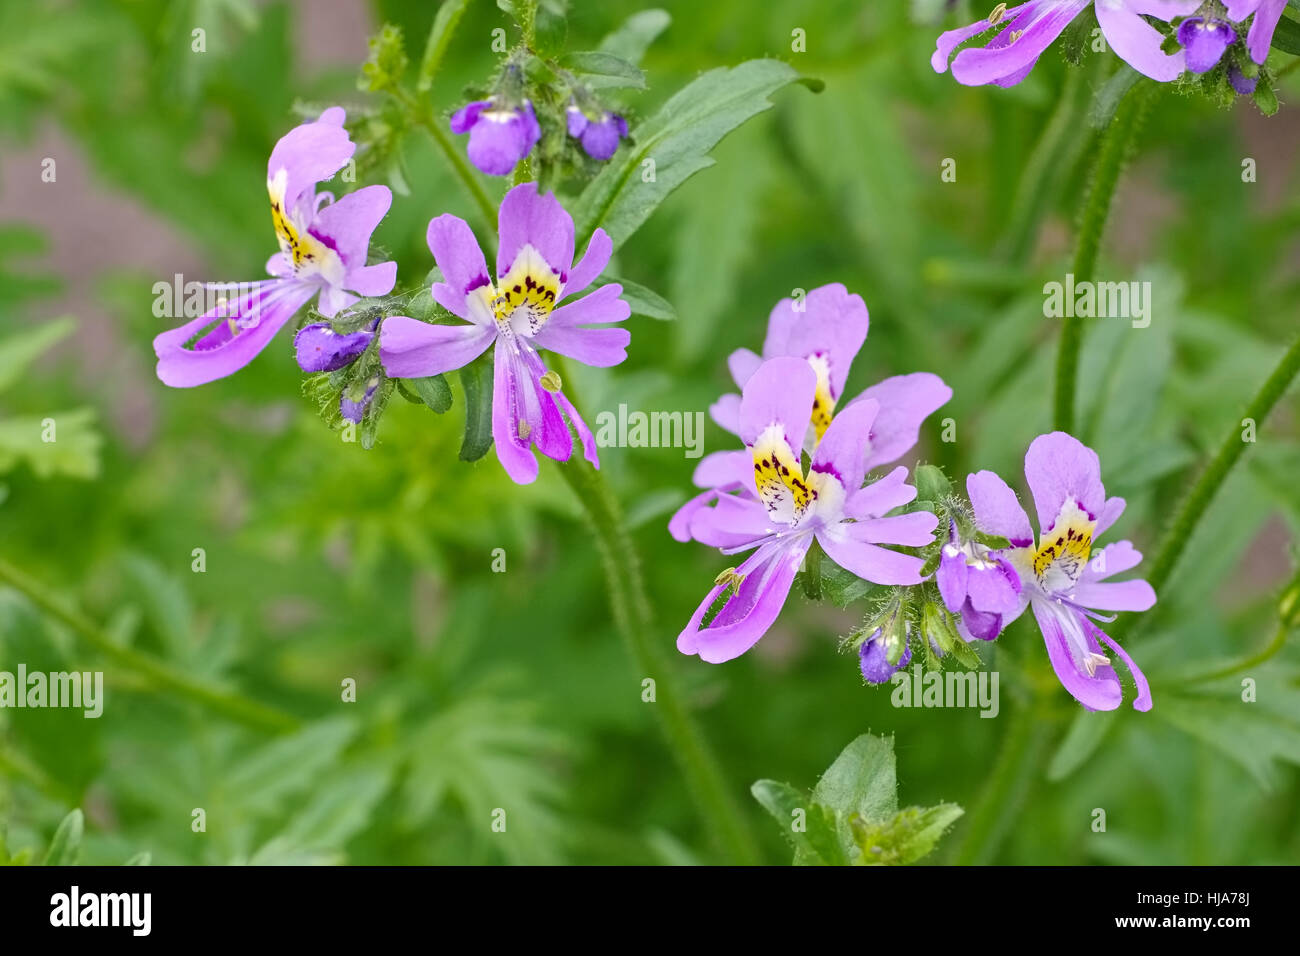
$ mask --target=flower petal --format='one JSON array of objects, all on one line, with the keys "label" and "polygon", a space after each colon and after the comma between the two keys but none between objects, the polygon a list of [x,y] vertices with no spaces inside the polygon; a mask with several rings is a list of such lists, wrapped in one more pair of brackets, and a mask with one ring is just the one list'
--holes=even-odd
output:
[{"label": "flower petal", "polygon": [[1137,692],[1133,705],[1134,709],[1143,712],[1151,711],[1152,701],[1149,685],[1143,673],[1130,656],[1120,645],[1102,631],[1090,625],[1095,637],[1105,643],[1125,664],[1134,680]]},{"label": "flower petal", "polygon": [[874,400],[879,403],[880,411],[871,427],[870,444],[865,467],[869,471],[899,459],[918,444],[920,427],[926,419],[951,399],[952,391],[936,374],[921,372],[888,378],[864,390],[849,406],[865,400]]},{"label": "flower petal", "polygon": [[950,613],[957,613],[966,601],[966,588],[970,570],[965,558],[961,553],[950,554],[946,547],[942,551],[939,565],[935,573],[935,580],[945,606]]},{"label": "flower petal", "polygon": [[767,428],[775,424],[784,428],[785,438],[791,449],[800,449],[809,425],[817,379],[816,373],[805,360],[792,358],[777,358],[764,363],[747,382],[742,395],[740,436],[746,445],[752,445]]},{"label": "flower petal", "polygon": [[869,446],[868,437],[879,412],[879,405],[871,399],[853,403],[834,417],[812,455],[811,466],[813,471],[828,472],[837,476],[846,492],[850,493],[860,488],[865,477],[865,455]]},{"label": "flower petal", "polygon": [[474,325],[435,325],[403,316],[392,316],[384,319],[380,329],[380,357],[388,376],[398,378],[422,378],[464,367],[484,352],[495,340],[495,331]]},{"label": "flower petal", "polygon": [[1025,547],[1033,544],[1034,536],[1028,517],[1020,504],[1014,491],[995,473],[986,470],[967,476],[967,491],[974,509],[978,529],[988,534],[1007,538],[1014,547]]},{"label": "flower petal", "polygon": [[582,292],[602,273],[608,263],[613,251],[612,239],[603,229],[597,228],[591,238],[583,258],[574,266],[562,291],[562,298]]},{"label": "flower petal", "polygon": [[284,135],[274,146],[268,161],[268,182],[275,181],[282,173],[284,177],[283,199],[286,211],[292,212],[308,190],[314,191],[316,184],[330,178],[346,164],[356,149],[343,126],[344,110],[336,107],[325,110],[317,120],[296,126]]},{"label": "flower petal", "polygon": [[1025,473],[1036,507],[1041,531],[1045,534],[1051,529],[1066,502],[1075,502],[1095,520],[1101,515],[1106,499],[1100,475],[1100,463],[1096,453],[1069,434],[1058,431],[1037,437],[1029,447],[1025,461]]},{"label": "flower petal", "polygon": [[775,531],[765,507],[755,499],[738,497],[733,495],[719,496],[714,507],[698,510],[691,520],[689,530],[691,538],[708,546],[729,549],[736,549],[753,544]]},{"label": "flower petal", "polygon": [[677,648],[684,654],[696,654],[709,663],[721,663],[739,656],[749,649],[765,634],[779,615],[810,542],[806,535],[777,545],[762,547],[736,570],[743,578],[741,585],[707,626],[701,627],[702,620],[714,604],[731,585],[726,583],[713,587],[677,639]]},{"label": "flower petal", "polygon": [[842,522],[837,524],[819,529],[816,534],[817,539],[830,558],[843,568],[870,582],[885,585],[914,585],[920,583],[923,563],[920,558],[889,550],[876,545],[856,540],[847,531],[852,525]]},{"label": "flower petal", "polygon": [[574,225],[571,217],[552,193],[539,194],[536,182],[528,182],[515,187],[506,194],[499,209],[499,233],[500,243],[497,259],[497,276],[506,276],[524,246],[530,245],[538,251],[547,264],[560,275],[562,284],[567,284],[574,253]]},{"label": "flower petal", "polygon": [[365,351],[373,338],[373,331],[365,329],[349,334],[336,333],[328,322],[319,322],[306,325],[295,334],[294,343],[297,360],[300,368],[309,373],[335,371],[350,364]]},{"label": "flower petal", "polygon": [[951,64],[953,78],[965,85],[981,85],[1016,75],[1022,76],[1079,13],[1088,6],[1091,0],[1036,0],[1018,8],[1015,17],[985,48],[969,47],[959,52]]},{"label": "flower petal", "polygon": [[392,195],[390,189],[383,185],[372,185],[357,190],[332,203],[323,206],[316,215],[312,224],[312,232],[329,241],[349,271],[366,265],[371,236],[391,207]]},{"label": "flower petal", "polygon": [[1156,604],[1157,597],[1151,585],[1142,578],[1120,582],[1080,582],[1076,587],[1073,594],[1073,600],[1080,605],[1091,609],[1111,611],[1146,611]]},{"label": "flower petal", "polygon": [[832,397],[837,399],[841,396],[853,361],[866,339],[869,326],[868,309],[860,296],[849,293],[843,284],[833,283],[810,290],[797,309],[791,298],[782,299],[771,311],[763,353],[765,359],[788,356],[808,359],[815,355],[821,355],[826,362]]},{"label": "flower petal", "polygon": [[1096,711],[1107,711],[1117,709],[1122,700],[1122,691],[1120,683],[1112,668],[1106,665],[1098,665],[1090,676],[1078,660],[1083,653],[1099,652],[1099,647],[1084,627],[1086,620],[1076,613],[1058,604],[1044,600],[1033,600],[1033,610],[1043,636],[1049,658],[1058,678],[1066,690],[1088,709]]},{"label": "flower petal", "polygon": [[855,492],[851,491],[845,505],[845,514],[849,517],[861,520],[882,516],[894,509],[909,503],[915,499],[917,492],[915,487],[907,484],[908,472],[906,466],[899,466],[891,472]]},{"label": "flower petal", "polygon": [[159,380],[172,387],[194,387],[228,376],[250,363],[266,346],[283,325],[315,294],[315,286],[288,280],[279,280],[259,284],[251,293],[207,313],[178,328],[164,332],[155,337],[153,346],[158,359],[156,370]]},{"label": "flower petal", "polygon": [[1106,40],[1117,55],[1137,71],[1158,81],[1167,82],[1174,80],[1184,71],[1186,64],[1185,52],[1180,49],[1172,54],[1165,54],[1161,48],[1165,38],[1163,34],[1126,5],[1115,0],[1099,0],[1095,8],[1098,21]]},{"label": "flower petal", "polygon": [[734,435],[738,435],[740,416],[741,396],[734,393],[726,393],[710,406],[709,411],[711,419],[721,428]]},{"label": "flower petal", "polygon": [[471,229],[465,221],[448,213],[431,220],[427,232],[427,243],[443,278],[443,282],[433,284],[432,291],[434,299],[460,318],[481,323],[482,317],[468,307],[466,299],[471,291],[487,286],[490,281],[484,255]]},{"label": "flower petal", "polygon": [[748,380],[763,362],[763,358],[747,348],[740,348],[730,354],[727,361],[729,371],[738,389],[743,389]]}]

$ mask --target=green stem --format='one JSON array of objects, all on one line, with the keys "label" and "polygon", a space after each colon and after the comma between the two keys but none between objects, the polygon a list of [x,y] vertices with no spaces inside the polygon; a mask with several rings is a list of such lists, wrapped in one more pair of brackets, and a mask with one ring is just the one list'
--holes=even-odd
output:
[{"label": "green stem", "polygon": [[78,634],[108,659],[148,678],[155,684],[254,729],[272,732],[288,732],[297,729],[300,721],[292,715],[195,679],[176,671],[155,657],[117,644],[94,623],[50,592],[48,588],[4,560],[0,560],[0,582],[8,585],[26,596],[34,605]]},{"label": "green stem", "polygon": [[435,118],[427,105],[419,101],[407,91],[399,87],[390,90],[391,94],[406,107],[413,121],[427,132],[444,156],[473,201],[489,234],[495,234],[497,218],[497,205],[489,195],[465,156],[449,133]]},{"label": "green stem", "polygon": [[751,865],[760,861],[746,822],[746,817],[728,789],[714,754],[687,708],[675,684],[672,664],[661,648],[660,636],[650,628],[651,611],[636,553],[616,499],[600,471],[573,460],[558,469],[579,500],[596,535],[596,542],[604,563],[610,603],[619,630],[640,673],[655,680],[654,709],[674,755],[717,843],[729,854],[731,863]]},{"label": "green stem", "polygon": [[[1130,156],[1152,98],[1153,83],[1141,81],[1128,92],[1103,136],[1081,218],[1072,272],[1076,285],[1093,279],[1101,242],[1120,175]],[[1064,318],[1057,356],[1054,405],[1054,428],[1067,432],[1074,432],[1078,365],[1083,335],[1083,320],[1076,315]]]},{"label": "green stem", "polygon": [[1265,648],[1256,654],[1241,661],[1212,670],[1184,678],[1180,682],[1186,684],[1209,682],[1250,670],[1269,660],[1283,648],[1292,629],[1288,622],[1280,622],[1273,638]]},{"label": "green stem", "polygon": [[981,865],[990,862],[1039,775],[1036,771],[1043,765],[1052,733],[1052,726],[1037,698],[1016,711],[1001,751],[976,805],[970,814],[964,835],[954,851],[952,862],[958,865]]},{"label": "green stem", "polygon": [[[1162,545],[1146,577],[1158,594],[1173,573],[1198,523],[1249,443],[1243,440],[1241,433],[1242,424],[1234,424],[1229,430],[1215,456],[1184,498],[1173,521],[1164,536]],[[1300,372],[1300,336],[1298,336],[1245,410],[1241,420],[1251,419],[1256,429],[1260,429],[1273,408]]]}]

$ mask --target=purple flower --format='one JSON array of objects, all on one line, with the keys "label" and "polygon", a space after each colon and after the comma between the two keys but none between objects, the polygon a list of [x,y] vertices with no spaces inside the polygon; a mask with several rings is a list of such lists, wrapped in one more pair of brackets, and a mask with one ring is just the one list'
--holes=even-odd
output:
[{"label": "purple flower", "polygon": [[[838,283],[813,289],[799,304],[787,297],[772,309],[761,357],[746,348],[734,351],[727,361],[735,384],[741,389],[764,360],[782,357],[804,358],[818,376],[810,426],[798,446],[811,453],[828,428],[837,409],[852,363],[868,335],[869,315],[863,300]],[[866,437],[866,472],[899,459],[917,444],[921,422],[951,398],[951,388],[930,372],[890,377],[863,391],[844,407],[869,399],[878,402],[879,410]],[[721,493],[738,490],[752,495],[751,467],[747,451],[717,451],[702,459],[693,476],[694,484],[707,490],[686,503],[670,520],[669,531],[677,541],[688,541],[691,516]],[[711,418],[723,429],[739,435],[740,394],[724,394],[710,409]]]},{"label": "purple flower", "polygon": [[450,129],[455,135],[470,133],[467,153],[472,163],[485,174],[501,176],[509,175],[519,161],[523,159],[540,139],[541,133],[531,102],[525,100],[516,107],[498,106],[496,96],[484,100],[471,102],[454,113],[450,120]]},{"label": "purple flower", "polygon": [[1246,40],[1247,49],[1253,61],[1261,65],[1265,62],[1276,30],[1286,6],[1286,0],[1224,0],[1228,17],[1235,22],[1244,22],[1247,17],[1254,15]]},{"label": "purple flower", "polygon": [[[901,468],[863,488],[869,433],[881,407],[873,398],[856,402],[836,416],[812,454],[809,471],[805,475],[798,449],[810,425],[818,381],[813,368],[803,358],[781,357],[763,363],[745,382],[739,413],[739,429],[749,460],[747,493],[717,495],[712,507],[699,509],[690,520],[690,535],[729,554],[754,550],[735,572],[721,576],[676,641],[679,650],[716,664],[737,657],[755,644],[777,618],[803,559],[815,539],[833,562],[870,582],[887,585],[920,584],[921,559],[884,548],[882,544],[921,546],[931,542],[937,517],[926,511],[884,518],[888,512],[915,499],[916,489],[906,484],[906,468]],[[716,602],[730,592],[725,602],[708,624],[702,622]]]},{"label": "purple flower", "polygon": [[364,389],[357,387],[358,394],[349,395],[349,390],[345,390],[340,397],[340,413],[343,418],[355,424],[361,422],[366,409],[372,400],[380,382],[379,376],[373,376],[364,383]]},{"label": "purple flower", "polygon": [[375,324],[351,334],[337,334],[328,321],[306,325],[296,333],[294,341],[297,361],[302,371],[310,373],[331,372],[348,366],[364,352],[373,338]]},{"label": "purple flower", "polygon": [[994,640],[1001,632],[1007,615],[1018,615],[1022,609],[1020,603],[1021,584],[1017,573],[1007,560],[993,553],[978,541],[963,539],[955,522],[951,522],[949,540],[943,547],[935,579],[946,608],[958,618],[958,629],[964,639]]},{"label": "purple flower", "polygon": [[1032,0],[1010,7],[998,6],[1003,12],[995,22],[985,19],[965,27],[943,33],[938,39],[931,62],[935,72],[945,72],[954,51],[963,43],[995,27],[998,33],[985,45],[963,48],[951,62],[954,79],[965,85],[993,84],[1009,88],[1026,78],[1038,59],[1074,19],[1092,3],[1104,37],[1116,54],[1133,68],[1158,81],[1173,81],[1184,71],[1185,61],[1183,50],[1168,55],[1160,48],[1166,37],[1142,17],[1149,16],[1167,21],[1196,12],[1202,0],[1094,0]]},{"label": "purple flower", "polygon": [[877,629],[861,646],[859,650],[861,672],[865,680],[874,684],[886,683],[899,670],[908,666],[912,655],[910,644],[910,628],[908,635],[909,639],[897,664],[889,665],[886,643],[881,630]]},{"label": "purple flower", "polygon": [[1230,64],[1228,71],[1228,79],[1234,90],[1240,95],[1250,95],[1255,92],[1258,81],[1258,77],[1248,77],[1234,64]]},{"label": "purple flower", "polygon": [[1063,431],[1035,438],[1025,458],[1025,475],[1035,503],[1041,532],[1036,547],[1030,522],[1012,490],[996,475],[986,470],[970,476],[967,485],[979,530],[1008,539],[1010,547],[998,554],[1014,567],[1023,585],[1017,609],[1003,620],[1006,625],[1031,605],[1043,635],[1051,664],[1064,687],[1089,710],[1114,710],[1122,701],[1121,685],[1102,644],[1125,663],[1136,684],[1135,710],[1147,711],[1153,706],[1146,678],[1127,653],[1093,622],[1112,620],[1097,611],[1145,611],[1155,604],[1156,594],[1144,579],[1110,582],[1105,579],[1134,568],[1142,558],[1129,541],[1114,543],[1092,556],[1092,543],[1120,517],[1126,504],[1120,497],[1106,498],[1097,454]]},{"label": "purple flower", "polygon": [[628,128],[626,122],[622,116],[608,111],[602,112],[598,119],[590,119],[575,105],[570,105],[567,111],[567,128],[570,136],[579,140],[587,154],[596,160],[605,161],[611,158],[617,150],[620,140],[628,136]]},{"label": "purple flower", "polygon": [[324,111],[318,120],[297,126],[278,141],[269,158],[267,183],[273,223],[281,251],[272,256],[265,267],[273,279],[247,284],[246,291],[183,326],[158,335],[154,340],[159,380],[172,387],[193,387],[230,375],[253,360],[279,330],[307,301],[318,295],[317,310],[327,317],[357,301],[357,297],[388,294],[396,281],[396,262],[366,265],[370,236],[391,205],[391,192],[386,186],[375,185],[356,190],[335,202],[331,193],[316,193],[316,185],[332,176],[346,164],[355,148],[343,126],[345,111],[335,106]]},{"label": "purple flower", "polygon": [[608,367],[624,362],[630,334],[626,329],[593,327],[622,321],[631,315],[620,284],[609,283],[575,302],[556,308],[565,297],[583,291],[598,277],[612,255],[612,239],[597,228],[581,261],[574,265],[574,222],[552,194],[540,195],[535,183],[524,183],[506,194],[499,211],[499,246],[495,284],[490,280],[485,258],[467,223],[448,214],[430,221],[427,239],[444,281],[432,285],[433,299],[469,324],[435,325],[400,316],[386,318],[380,329],[380,357],[390,377],[424,377],[463,367],[494,344],[493,436],[499,460],[512,479],[521,484],[535,481],[539,468],[530,446],[559,462],[570,459],[573,440],[564,417],[575,425],[587,459],[599,468],[595,437],[560,389],[557,377],[545,369],[537,349],[550,350],[591,366]]},{"label": "purple flower", "polygon": [[1178,43],[1185,49],[1187,69],[1196,74],[1203,74],[1217,66],[1226,50],[1237,40],[1237,32],[1228,21],[1215,18],[1189,17],[1180,24],[1177,33]]}]

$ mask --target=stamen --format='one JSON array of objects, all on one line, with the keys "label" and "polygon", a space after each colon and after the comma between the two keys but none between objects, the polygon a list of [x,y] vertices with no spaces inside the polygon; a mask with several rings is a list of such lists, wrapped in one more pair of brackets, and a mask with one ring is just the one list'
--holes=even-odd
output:
[{"label": "stamen", "polygon": [[726,586],[730,588],[733,593],[737,593],[745,580],[745,576],[738,574],[736,567],[730,567],[719,573],[715,578],[715,586]]},{"label": "stamen", "polygon": [[1107,666],[1111,663],[1109,658],[1101,654],[1090,652],[1084,658],[1082,662],[1085,669],[1089,677],[1094,677],[1098,666]]},{"label": "stamen", "polygon": [[562,383],[560,375],[554,370],[548,370],[540,378],[539,383],[543,388],[549,392],[555,393],[560,391],[562,387]]},{"label": "stamen", "polygon": [[1004,2],[998,4],[988,16],[988,21],[990,26],[995,25],[1001,21],[1005,15],[1008,5]]}]

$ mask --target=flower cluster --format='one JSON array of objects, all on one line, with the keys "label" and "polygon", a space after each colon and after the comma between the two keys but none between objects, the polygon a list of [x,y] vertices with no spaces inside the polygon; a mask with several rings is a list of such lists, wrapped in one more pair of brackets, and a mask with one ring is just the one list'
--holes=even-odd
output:
[{"label": "flower cluster", "polygon": [[[968,478],[969,505],[945,494],[942,501],[916,502],[917,489],[901,464],[869,481],[867,476],[913,450],[923,421],[949,400],[952,391],[936,376],[922,372],[885,379],[847,402],[841,401],[850,366],[868,336],[868,312],[862,299],[838,284],[815,289],[801,302],[785,299],[772,312],[762,356],[741,348],[728,361],[740,394],[723,395],[710,409],[715,422],[741,439],[743,450],[714,452],[700,462],[693,481],[705,490],[680,507],[668,527],[678,541],[696,540],[729,555],[749,552],[744,562],[721,573],[676,641],[680,651],[719,664],[752,648],[778,618],[799,572],[815,547],[840,568],[890,594],[853,640],[865,680],[881,684],[910,662],[917,640],[929,651],[977,660],[963,645],[996,638],[1031,606],[1053,665],[1064,687],[1089,709],[1115,709],[1122,699],[1121,685],[1105,649],[1122,660],[1137,685],[1136,709],[1150,709],[1146,679],[1124,650],[1098,627],[1106,611],[1147,610],[1156,598],[1147,582],[1107,580],[1136,566],[1141,557],[1127,540],[1093,553],[1093,542],[1120,517],[1125,501],[1105,496],[1096,453],[1060,431],[1035,439],[1026,457],[1026,476],[1040,520],[1037,540],[1014,492],[991,471]],[[935,540],[942,512],[947,535]]]},{"label": "flower cluster", "polygon": [[539,474],[532,446],[554,460],[567,462],[573,451],[572,423],[588,460],[599,468],[595,437],[563,392],[559,374],[545,367],[539,350],[547,350],[592,366],[611,367],[624,361],[631,334],[613,325],[631,315],[620,284],[608,283],[578,299],[560,304],[592,286],[614,251],[609,235],[597,228],[577,264],[573,220],[552,194],[541,194],[533,182],[510,189],[500,205],[497,265],[493,273],[467,223],[445,214],[430,221],[426,238],[442,278],[431,286],[432,300],[464,324],[435,324],[405,316],[352,310],[361,297],[386,296],[396,284],[396,262],[367,265],[371,235],[390,207],[391,194],[387,186],[367,186],[336,200],[315,188],[343,168],[355,149],[343,125],[344,111],[336,106],[285,134],[272,150],[268,171],[272,221],[281,248],[266,265],[272,280],[247,284],[250,290],[154,340],[158,377],[167,385],[189,388],[239,371],[264,349],[276,332],[315,296],[320,320],[303,325],[293,339],[298,365],[306,372],[340,375],[338,410],[343,420],[359,424],[387,379],[423,379],[466,366],[495,345],[492,432],[499,461],[513,480],[527,484]]},{"label": "flower cluster", "polygon": [[[505,68],[492,94],[483,99],[472,101],[452,114],[449,127],[455,135],[469,134],[467,152],[470,160],[481,172],[496,176],[508,176],[520,161],[527,158],[544,134],[533,101],[525,92],[523,71],[517,63],[509,62]],[[558,96],[568,103],[564,108],[562,122],[570,140],[593,160],[606,161],[613,156],[622,140],[628,138],[628,126],[623,116],[604,107],[587,88],[571,75],[561,71],[564,83],[564,90],[546,90],[548,97]]]},{"label": "flower cluster", "polygon": [[[940,35],[931,63],[937,73],[950,68],[955,79],[965,85],[994,84],[1005,87],[1020,83],[1032,70],[1041,55],[1080,16],[1091,11],[1106,43],[1123,60],[1143,75],[1162,82],[1175,81],[1185,74],[1204,75],[1222,65],[1232,88],[1243,94],[1253,93],[1287,0],[1034,0],[1016,5],[998,4],[986,19]],[[986,34],[992,35],[982,46],[968,43]]]}]

